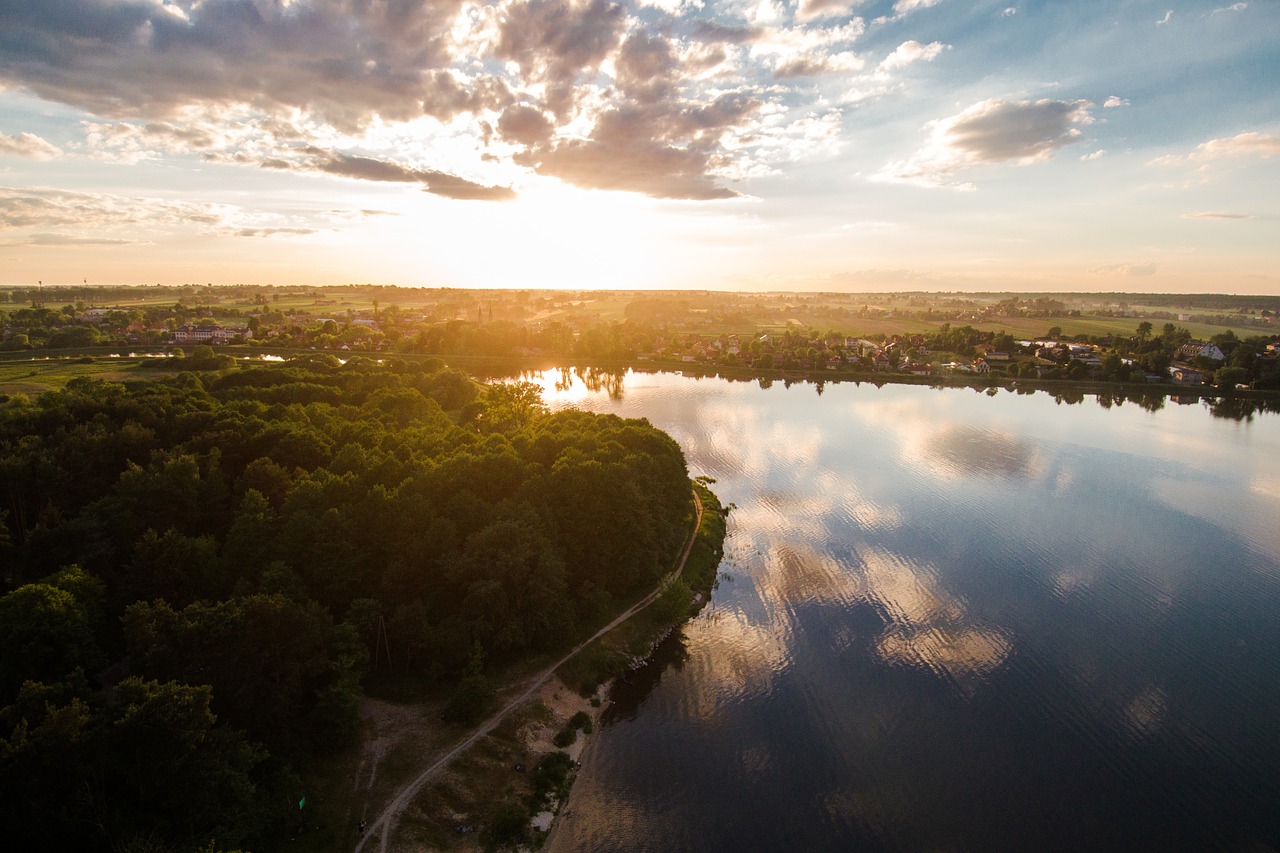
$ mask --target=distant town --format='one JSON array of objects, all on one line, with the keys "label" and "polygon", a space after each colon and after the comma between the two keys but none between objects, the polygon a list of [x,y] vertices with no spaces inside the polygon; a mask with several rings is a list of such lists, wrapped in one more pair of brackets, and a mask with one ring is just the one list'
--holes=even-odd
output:
[{"label": "distant town", "polygon": [[391,353],[653,365],[697,365],[770,374],[780,371],[826,376],[951,377],[1049,381],[1056,380],[1209,387],[1221,391],[1279,391],[1280,297],[1123,294],[758,294],[694,292],[413,289],[367,285],[321,288],[255,286],[37,287],[0,289],[0,352],[15,355],[161,351],[198,346],[228,346],[375,354]]}]

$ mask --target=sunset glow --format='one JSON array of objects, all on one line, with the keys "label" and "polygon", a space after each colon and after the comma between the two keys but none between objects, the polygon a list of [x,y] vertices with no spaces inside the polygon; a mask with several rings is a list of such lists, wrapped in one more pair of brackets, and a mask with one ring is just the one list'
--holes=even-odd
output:
[{"label": "sunset glow", "polygon": [[702,4],[685,0],[431,0],[361,4],[335,0],[62,0],[0,5],[0,283],[375,283],[413,286],[862,290],[1276,291],[1280,110],[1273,87],[1280,74],[1280,11],[1271,3],[1111,2],[1087,5],[933,0],[732,0]]}]

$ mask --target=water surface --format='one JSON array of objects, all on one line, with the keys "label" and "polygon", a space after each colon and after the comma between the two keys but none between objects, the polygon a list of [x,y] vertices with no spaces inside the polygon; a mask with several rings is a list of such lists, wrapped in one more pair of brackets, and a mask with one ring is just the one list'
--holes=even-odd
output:
[{"label": "water surface", "polygon": [[550,403],[647,418],[681,442],[693,473],[708,474],[731,513],[722,578],[709,607],[665,643],[650,664],[618,685],[605,727],[594,736],[550,850],[814,850],[1275,849],[1280,832],[1280,419],[1269,413],[1240,421],[1212,417],[1204,405],[1063,405],[1050,396],[851,384],[781,386],[636,373],[594,392],[557,373],[542,377]]}]

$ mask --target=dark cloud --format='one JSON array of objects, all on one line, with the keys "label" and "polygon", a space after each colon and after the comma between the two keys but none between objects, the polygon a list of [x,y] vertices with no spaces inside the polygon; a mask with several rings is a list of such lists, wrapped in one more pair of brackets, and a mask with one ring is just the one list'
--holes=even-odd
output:
[{"label": "dark cloud", "polygon": [[503,113],[497,124],[497,128],[502,137],[508,141],[527,146],[533,146],[546,143],[550,140],[554,131],[554,125],[541,110],[527,105],[518,105],[509,108]]},{"label": "dark cloud", "polygon": [[351,178],[370,181],[420,184],[425,191],[448,198],[463,200],[507,200],[515,198],[515,192],[508,187],[482,185],[451,174],[427,169],[417,169],[393,162],[367,157],[309,149],[305,153],[311,156],[302,161],[267,160],[262,163],[264,167],[310,170]]},{"label": "dark cloud", "polygon": [[428,72],[449,64],[444,41],[461,0],[320,0],[291,4],[245,0],[209,0],[161,5],[143,0],[0,0],[0,79],[29,88],[43,98],[77,105],[100,115],[164,117],[190,102],[244,102],[269,110],[291,107],[313,111],[340,128],[357,128],[375,114],[394,121],[458,108],[458,92]]},{"label": "dark cloud", "polygon": [[715,105],[673,114],[634,108],[614,109],[601,116],[589,139],[562,140],[553,146],[526,155],[526,162],[535,162],[539,171],[581,187],[633,191],[655,197],[709,200],[736,197],[737,193],[719,185],[708,174],[716,163],[715,134],[704,134],[704,140],[682,145],[672,144],[668,139],[689,140],[699,128],[705,131],[724,129],[727,119],[741,116],[759,106],[756,102],[744,101],[734,109],[721,109]]},{"label": "dark cloud", "polygon": [[945,123],[943,136],[949,147],[964,153],[971,161],[994,162],[1015,159],[1036,159],[1077,140],[1081,134],[1077,126],[1090,123],[1087,101],[1058,101],[1045,99],[1033,102],[1013,102],[1001,100],[990,100],[981,103]]},{"label": "dark cloud", "polygon": [[[726,164],[725,134],[742,132],[758,104],[740,81],[713,88],[693,77],[726,61],[725,45],[755,41],[763,30],[703,22],[689,27],[664,17],[656,34],[612,0],[510,0],[502,5],[465,9],[462,0],[196,0],[0,0],[0,84],[22,87],[45,99],[73,105],[112,122],[85,122],[89,150],[124,163],[156,158],[160,154],[195,154],[213,162],[325,173],[364,180],[413,184],[448,198],[497,200],[515,197],[510,187],[481,185],[452,174],[458,167],[414,168],[349,150],[319,151],[309,146],[332,147],[332,137],[428,116],[445,123],[469,115],[482,145],[476,155],[482,161],[511,156],[483,150],[495,137],[524,147],[516,163],[582,186],[620,188],[660,197],[721,198],[735,195],[712,176]],[[36,151],[33,140],[4,136],[0,149]]]},{"label": "dark cloud", "polygon": [[659,95],[669,91],[677,64],[668,40],[642,31],[636,31],[624,42],[616,62],[616,79],[618,87],[624,92],[631,94],[642,93],[649,96]]},{"label": "dark cloud", "polygon": [[691,37],[699,41],[715,43],[740,44],[752,42],[760,38],[765,32],[762,28],[750,26],[730,26],[708,21],[703,21],[698,24],[691,33]]},{"label": "dark cloud", "polygon": [[583,74],[598,72],[600,64],[619,43],[627,18],[622,7],[607,0],[531,0],[509,6],[500,25],[500,36],[494,52],[497,58],[517,63],[527,81],[546,84],[547,88],[547,106],[558,116],[566,116],[576,103],[575,85]]},{"label": "dark cloud", "polygon": [[808,76],[817,76],[825,74],[830,71],[828,64],[824,57],[801,57],[782,65],[775,70],[774,74],[775,78],[784,79]]},{"label": "dark cloud", "polygon": [[632,191],[655,197],[709,200],[735,197],[739,194],[720,185],[711,175],[723,157],[720,138],[750,118],[761,102],[745,94],[725,93],[706,103],[684,97],[682,69],[671,37],[640,29],[631,33],[617,50],[614,62],[614,103],[597,115],[596,121],[586,138],[556,138],[543,113],[509,109],[498,126],[504,137],[528,146],[516,162],[580,187]]},{"label": "dark cloud", "polygon": [[932,130],[932,142],[908,161],[888,164],[879,174],[879,178],[904,181],[929,186],[955,186],[971,189],[970,184],[948,185],[948,177],[976,165],[1012,161],[1027,164],[1046,159],[1059,149],[1083,138],[1082,127],[1092,123],[1089,101],[1061,101],[1045,99],[1037,101],[1011,101],[991,99],[975,104],[957,115],[930,123]]}]

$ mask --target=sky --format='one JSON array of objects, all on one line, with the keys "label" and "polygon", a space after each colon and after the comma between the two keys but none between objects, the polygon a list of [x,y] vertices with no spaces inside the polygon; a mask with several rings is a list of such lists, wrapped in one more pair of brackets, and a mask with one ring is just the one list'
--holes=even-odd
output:
[{"label": "sky", "polygon": [[501,0],[0,0],[0,284],[375,284],[446,287],[867,291],[1172,292],[1280,294],[1280,1],[1073,0]]}]

